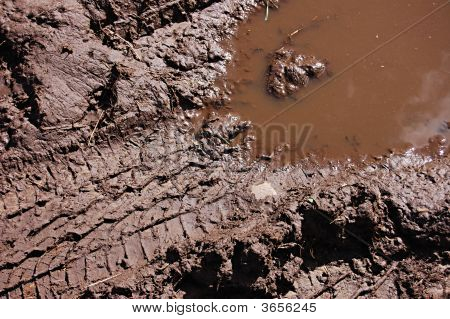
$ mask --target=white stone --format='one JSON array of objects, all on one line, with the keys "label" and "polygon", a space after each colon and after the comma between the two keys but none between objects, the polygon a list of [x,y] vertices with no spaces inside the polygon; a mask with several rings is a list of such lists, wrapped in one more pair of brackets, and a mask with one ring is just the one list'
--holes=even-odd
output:
[{"label": "white stone", "polygon": [[263,199],[267,197],[276,196],[277,196],[277,193],[270,183],[266,182],[263,183],[258,185],[253,185],[251,188],[252,193],[253,193],[257,200]]}]

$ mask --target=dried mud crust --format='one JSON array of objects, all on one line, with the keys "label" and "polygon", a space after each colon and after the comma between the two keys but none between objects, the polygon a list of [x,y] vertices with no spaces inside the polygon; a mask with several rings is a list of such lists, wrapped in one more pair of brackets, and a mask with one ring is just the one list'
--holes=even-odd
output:
[{"label": "dried mud crust", "polygon": [[[233,117],[209,119],[196,131],[190,120],[190,110],[219,95],[212,84],[217,75],[223,73],[228,56],[217,44],[257,5],[254,1],[213,1],[47,0],[32,4],[28,1],[3,1],[0,5],[0,172],[0,298],[191,297],[306,297],[318,298],[355,297],[371,298],[446,297],[449,285],[450,171],[447,157],[425,165],[401,165],[393,160],[385,165],[340,170],[307,168],[303,166],[274,170],[268,163],[246,163],[245,145],[235,145],[234,138],[249,126]],[[272,197],[257,201],[251,189],[265,181],[276,190]]]}]

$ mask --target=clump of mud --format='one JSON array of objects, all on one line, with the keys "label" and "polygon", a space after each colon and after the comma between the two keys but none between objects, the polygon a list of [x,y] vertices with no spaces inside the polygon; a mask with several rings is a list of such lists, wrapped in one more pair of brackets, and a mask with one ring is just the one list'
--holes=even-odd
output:
[{"label": "clump of mud", "polygon": [[326,70],[326,65],[315,57],[296,54],[293,50],[289,50],[282,48],[275,52],[268,68],[267,77],[267,92],[279,98],[288,96],[298,91],[301,87],[305,87],[308,85],[310,78],[318,78],[324,74]]}]

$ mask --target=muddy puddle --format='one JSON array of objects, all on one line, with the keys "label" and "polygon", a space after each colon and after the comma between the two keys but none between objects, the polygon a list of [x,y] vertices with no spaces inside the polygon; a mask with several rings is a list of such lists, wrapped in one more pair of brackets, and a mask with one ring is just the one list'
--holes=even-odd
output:
[{"label": "muddy puddle", "polygon": [[[444,155],[448,149],[450,110],[450,28],[450,5],[444,6],[445,1],[417,1],[401,0],[393,2],[386,0],[363,2],[355,0],[336,1],[298,0],[280,1],[278,9],[271,8],[265,22],[265,9],[260,9],[246,22],[241,25],[236,36],[226,44],[234,53],[224,85],[231,94],[227,109],[254,124],[253,134],[257,136],[255,155],[272,154],[277,149],[283,153],[284,161],[293,162],[306,157],[314,156],[322,159],[345,160],[372,159],[391,152],[401,153],[413,149],[424,151],[430,155]],[[281,48],[292,50],[299,54],[312,55],[326,63],[327,71],[318,79],[311,80],[308,86],[285,98],[276,98],[268,94],[266,88],[266,72],[273,53]]]}]

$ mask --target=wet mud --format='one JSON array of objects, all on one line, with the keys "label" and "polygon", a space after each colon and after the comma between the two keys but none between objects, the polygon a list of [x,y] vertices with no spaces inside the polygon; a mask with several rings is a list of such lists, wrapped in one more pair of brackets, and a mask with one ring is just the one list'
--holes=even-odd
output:
[{"label": "wet mud", "polygon": [[[264,1],[137,1],[125,0],[7,1],[0,5],[0,298],[220,298],[230,297],[265,298],[448,298],[450,249],[450,163],[446,155],[432,161],[415,154],[408,157],[393,155],[377,163],[358,168],[351,164],[340,168],[300,163],[280,168],[270,158],[254,161],[248,159],[255,141],[242,137],[252,126],[242,117],[217,115],[199,119],[197,110],[206,104],[224,99],[223,92],[213,84],[225,73],[233,52],[220,44],[233,35],[249,15],[264,19]],[[279,1],[280,10],[289,2]]]},{"label": "wet mud", "polygon": [[308,85],[310,78],[318,78],[325,73],[326,67],[324,63],[312,56],[306,56],[298,54],[291,50],[281,49],[274,53],[273,58],[268,68],[266,77],[267,85],[267,92],[276,97],[280,98],[288,96],[298,91],[301,87],[305,87]]},{"label": "wet mud", "polygon": [[[310,156],[342,161],[348,159],[355,161],[367,160],[393,152],[402,153],[412,149],[431,156],[439,156],[448,151],[450,133],[445,124],[450,116],[449,89],[450,46],[447,33],[441,31],[450,28],[448,17],[450,7],[439,9],[445,1],[420,1],[413,4],[407,0],[395,2],[383,1],[362,4],[355,0],[348,0],[335,4],[324,1],[281,1],[280,9],[270,9],[267,21],[263,12],[253,16],[240,26],[236,36],[228,44],[235,53],[228,69],[225,85],[231,93],[229,107],[244,119],[252,121],[256,128],[254,133],[259,141],[257,155],[270,154],[278,147],[288,143],[287,161],[293,163]],[[277,50],[293,50],[299,54],[314,56],[327,63],[327,73],[319,80],[312,80],[307,88],[297,90],[291,81],[286,81],[296,93],[283,100],[270,98],[265,92],[266,72],[270,73]],[[295,141],[289,133],[279,132],[295,124],[301,132],[309,131],[307,140]],[[428,147],[429,140],[438,138],[445,139],[441,148]],[[275,95],[287,95],[285,83],[276,90],[268,88]],[[429,18],[421,19],[437,9]],[[433,153],[425,152],[434,149]]]}]

